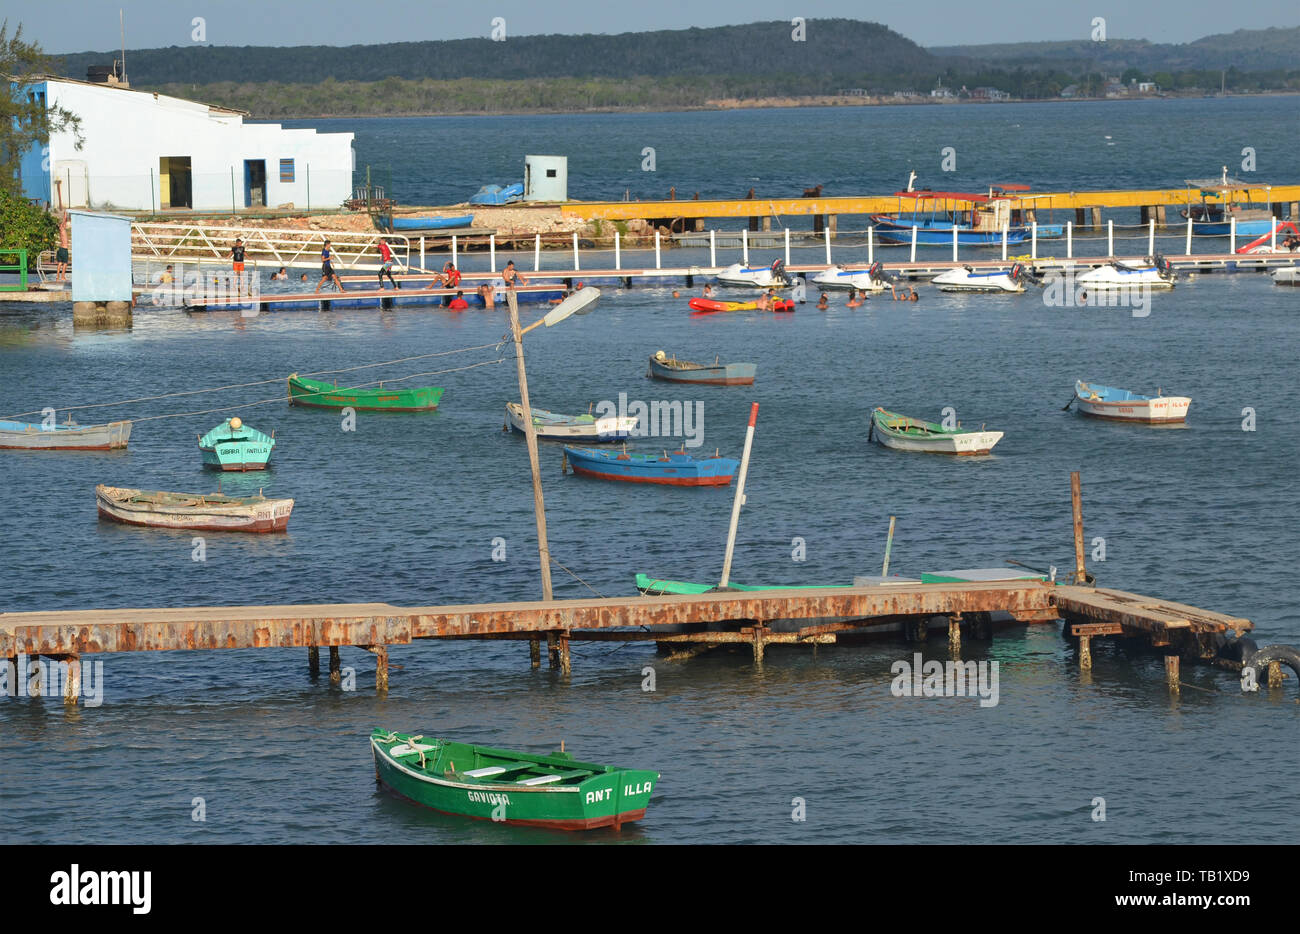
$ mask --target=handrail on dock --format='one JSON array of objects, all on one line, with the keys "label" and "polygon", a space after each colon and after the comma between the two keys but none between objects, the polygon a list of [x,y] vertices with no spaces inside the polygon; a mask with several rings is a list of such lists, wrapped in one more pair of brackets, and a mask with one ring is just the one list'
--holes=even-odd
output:
[{"label": "handrail on dock", "polygon": [[25,249],[0,249],[0,257],[7,255],[17,256],[17,262],[0,264],[0,273],[17,273],[19,277],[19,283],[15,285],[0,285],[0,291],[27,291],[28,286],[27,257],[29,252]]}]

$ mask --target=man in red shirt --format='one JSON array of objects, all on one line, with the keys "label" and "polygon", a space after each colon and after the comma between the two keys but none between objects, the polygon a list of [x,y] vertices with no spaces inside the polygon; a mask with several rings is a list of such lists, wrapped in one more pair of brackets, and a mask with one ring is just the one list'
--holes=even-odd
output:
[{"label": "man in red shirt", "polygon": [[469,306],[468,302],[464,299],[462,291],[457,291],[455,298],[448,304],[448,309],[459,311],[467,309]]},{"label": "man in red shirt", "polygon": [[378,246],[382,265],[378,275],[381,291],[384,287],[383,284],[385,275],[397,290],[400,286],[393,277],[391,271],[394,262],[391,248],[385,239],[380,239]]}]

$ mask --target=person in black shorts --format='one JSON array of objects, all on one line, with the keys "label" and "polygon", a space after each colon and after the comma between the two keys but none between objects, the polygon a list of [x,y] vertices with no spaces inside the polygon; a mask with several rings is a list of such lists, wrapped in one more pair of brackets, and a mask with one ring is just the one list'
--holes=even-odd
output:
[{"label": "person in black shorts", "polygon": [[345,290],[332,265],[332,252],[330,248],[330,240],[325,238],[321,255],[322,265],[322,276],[316,290],[316,294],[320,294],[323,286],[328,281],[332,281],[340,292]]}]

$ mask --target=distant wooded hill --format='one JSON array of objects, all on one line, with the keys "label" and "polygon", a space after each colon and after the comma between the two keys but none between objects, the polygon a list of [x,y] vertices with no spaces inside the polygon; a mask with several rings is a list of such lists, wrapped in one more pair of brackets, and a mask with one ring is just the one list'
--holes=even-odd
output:
[{"label": "distant wooded hill", "polygon": [[[240,82],[314,83],[332,77],[339,81],[375,81],[390,77],[414,79],[526,79],[548,77],[606,77],[781,74],[811,76],[937,72],[938,59],[909,40],[880,24],[843,19],[808,21],[805,41],[792,41],[789,21],[608,35],[554,35],[509,37],[505,40],[469,39],[336,47],[330,46],[267,47],[191,46],[128,51],[128,75],[133,84]],[[116,52],[65,54],[63,74],[84,78],[87,66],[110,63]]]},{"label": "distant wooded hill", "polygon": [[[1162,89],[1217,88],[1226,68],[1228,90],[1300,89],[1300,29],[1243,30],[1182,45],[1164,45],[1135,40],[1022,43],[925,49],[881,24],[845,19],[808,19],[804,41],[793,41],[790,21],[609,35],[548,35],[348,46],[272,47],[190,46],[128,51],[128,71],[131,85],[245,110],[259,117],[434,113],[496,113],[606,109],[666,109],[698,107],[719,99],[745,100],[831,95],[850,88],[882,92],[990,86],[1024,99],[1051,98],[1073,84],[1087,97],[1103,94],[1106,75],[1121,76],[1124,82],[1154,80]],[[63,55],[62,74],[83,79],[88,66],[110,64],[117,53],[111,51]]]},{"label": "distant wooded hill", "polygon": [[1280,69],[1289,71],[1300,69],[1300,27],[1239,30],[1229,34],[1211,35],[1185,44],[1159,44],[1141,40],[1113,39],[1106,41],[1033,42],[968,46],[932,47],[928,51],[940,58],[953,56],[1006,67],[1044,67],[1119,73],[1130,68],[1148,72],[1229,69],[1251,72]]}]

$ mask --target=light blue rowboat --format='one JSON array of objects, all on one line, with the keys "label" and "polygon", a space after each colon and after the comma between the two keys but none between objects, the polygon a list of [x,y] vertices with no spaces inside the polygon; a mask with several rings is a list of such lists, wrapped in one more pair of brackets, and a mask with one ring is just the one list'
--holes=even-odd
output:
[{"label": "light blue rowboat", "polygon": [[242,423],[240,418],[233,416],[200,437],[198,442],[204,467],[225,471],[241,471],[262,470],[266,468],[276,443],[273,435],[267,435]]}]

